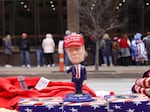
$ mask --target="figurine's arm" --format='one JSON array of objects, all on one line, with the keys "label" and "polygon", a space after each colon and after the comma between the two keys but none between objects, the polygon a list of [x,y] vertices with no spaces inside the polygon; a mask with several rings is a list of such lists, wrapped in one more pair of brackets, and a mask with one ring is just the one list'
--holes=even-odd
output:
[{"label": "figurine's arm", "polygon": [[70,73],[72,71],[72,67],[71,67],[65,71],[68,73]]}]

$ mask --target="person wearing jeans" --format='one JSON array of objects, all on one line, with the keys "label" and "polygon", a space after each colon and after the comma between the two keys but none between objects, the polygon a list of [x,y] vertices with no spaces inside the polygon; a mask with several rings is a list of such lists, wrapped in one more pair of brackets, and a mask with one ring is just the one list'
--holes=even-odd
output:
[{"label": "person wearing jeans", "polygon": [[39,66],[43,65],[43,67],[46,66],[46,62],[45,58],[42,47],[42,42],[44,38],[38,38],[37,41],[36,56],[37,67],[41,67]]},{"label": "person wearing jeans", "polygon": [[[109,61],[110,66],[112,66],[112,56],[109,56],[107,57],[107,56],[103,56],[103,60],[105,65],[107,65],[107,60]],[[108,59],[107,59],[108,58]]]},{"label": "person wearing jeans", "polygon": [[37,48],[36,52],[37,60],[37,67],[40,67],[41,65],[41,60],[44,67],[46,64],[44,54],[42,48]]},{"label": "person wearing jeans", "polygon": [[111,66],[113,66],[112,59],[112,41],[109,35],[107,33],[103,35],[103,39],[101,40],[100,45],[102,50],[102,54],[104,63],[104,66],[107,66],[109,64]]},{"label": "person wearing jeans", "polygon": [[23,50],[20,51],[21,55],[21,59],[22,67],[26,67],[24,66],[30,67],[30,63],[31,65],[30,60],[30,55],[29,51]]},{"label": "person wearing jeans", "polygon": [[30,57],[30,41],[27,37],[27,34],[26,33],[22,33],[22,38],[20,44],[20,49],[21,61],[22,67],[26,67],[24,66],[30,67],[31,66]]}]

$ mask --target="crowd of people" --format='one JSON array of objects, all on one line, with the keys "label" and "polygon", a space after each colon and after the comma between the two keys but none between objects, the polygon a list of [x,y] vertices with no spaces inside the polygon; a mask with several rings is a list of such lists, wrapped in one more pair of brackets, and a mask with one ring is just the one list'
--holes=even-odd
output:
[{"label": "crowd of people", "polygon": [[[149,31],[145,37],[140,33],[135,33],[132,37],[128,37],[130,36],[126,34],[122,34],[119,38],[119,36],[115,36],[111,37],[108,33],[105,33],[99,41],[99,54],[102,66],[115,66],[120,65],[124,66],[133,65],[150,65],[150,33]],[[92,39],[94,39],[94,35],[92,38],[90,37],[92,44],[92,48],[91,46],[93,53],[92,51],[93,60],[93,64],[95,64],[95,55],[96,53],[94,52],[96,48],[96,42]]]},{"label": "crowd of people", "polygon": [[[115,66],[142,65],[150,65],[150,32],[148,32],[146,36],[144,36],[140,33],[136,33],[131,37],[128,36],[130,35],[124,34],[120,36],[111,36],[107,33],[106,33],[100,38],[99,39],[99,59],[100,65],[105,67],[110,66]],[[53,34],[47,33],[44,38],[40,38],[37,40],[36,53],[36,61],[37,67],[45,66],[50,67],[54,67],[55,65],[54,57],[53,56],[56,49],[56,44],[53,38]],[[30,53],[31,41],[28,37],[27,33],[22,33],[21,38],[18,45],[20,53],[21,61],[21,66],[24,67],[31,67]],[[89,52],[90,54],[91,52],[91,64],[94,65],[96,61],[96,38],[97,38],[95,33],[94,33],[87,37],[84,37],[85,41],[85,45],[86,51],[85,56],[87,57]],[[14,47],[13,47],[11,39],[11,35],[7,34],[3,39],[4,51],[6,59],[5,66],[8,67],[13,67],[10,63],[10,59],[13,52]],[[64,47],[64,63],[66,67],[70,67],[71,63],[66,52]],[[66,30],[65,33],[64,38],[68,35],[70,35],[72,31]],[[80,64],[88,65],[88,62],[85,57],[85,61]]]},{"label": "crowd of people", "polygon": [[[55,43],[53,39],[53,35],[49,33],[48,32],[45,36],[45,38],[38,39],[37,44],[36,55],[37,63],[37,67],[40,67],[41,65],[49,67],[51,66],[55,66],[55,65],[54,61],[53,56],[55,49]],[[18,45],[20,53],[21,61],[21,66],[24,67],[29,67],[27,68],[31,67],[30,51],[31,47],[31,41],[28,37],[27,33],[22,33],[21,38],[18,43]],[[4,53],[6,56],[4,57],[8,58],[6,60],[5,67],[12,67],[11,63],[10,65],[10,60],[11,56],[13,53],[13,47],[11,39],[11,35],[7,34],[9,35],[5,35],[7,36],[3,38],[4,48]]]}]

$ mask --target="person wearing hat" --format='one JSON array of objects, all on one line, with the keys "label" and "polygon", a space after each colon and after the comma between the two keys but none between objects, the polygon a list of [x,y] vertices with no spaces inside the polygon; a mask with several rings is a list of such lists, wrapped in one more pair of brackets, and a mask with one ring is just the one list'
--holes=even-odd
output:
[{"label": "person wearing hat", "polygon": [[64,38],[64,45],[66,49],[67,55],[68,53],[69,58],[73,65],[67,70],[67,73],[72,73],[72,82],[74,83],[75,89],[75,94],[83,94],[82,89],[82,84],[86,84],[87,77],[86,70],[85,66],[84,66],[80,64],[83,60],[84,62],[85,49],[84,44],[84,40],[82,35],[76,34],[72,34],[67,36]]},{"label": "person wearing hat", "polygon": [[134,35],[134,39],[132,41],[131,46],[132,54],[132,58],[135,62],[137,65],[142,65],[146,64],[148,60],[147,56],[147,52],[146,51],[144,42],[141,40],[142,36],[142,34],[141,33],[137,33]]}]

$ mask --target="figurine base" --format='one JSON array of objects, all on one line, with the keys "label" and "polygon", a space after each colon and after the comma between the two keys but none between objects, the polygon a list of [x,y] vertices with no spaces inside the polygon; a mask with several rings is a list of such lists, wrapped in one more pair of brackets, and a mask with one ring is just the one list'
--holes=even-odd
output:
[{"label": "figurine base", "polygon": [[93,101],[92,96],[89,94],[67,94],[65,98],[64,97],[64,102],[78,102],[76,103],[81,102],[88,102]]}]

